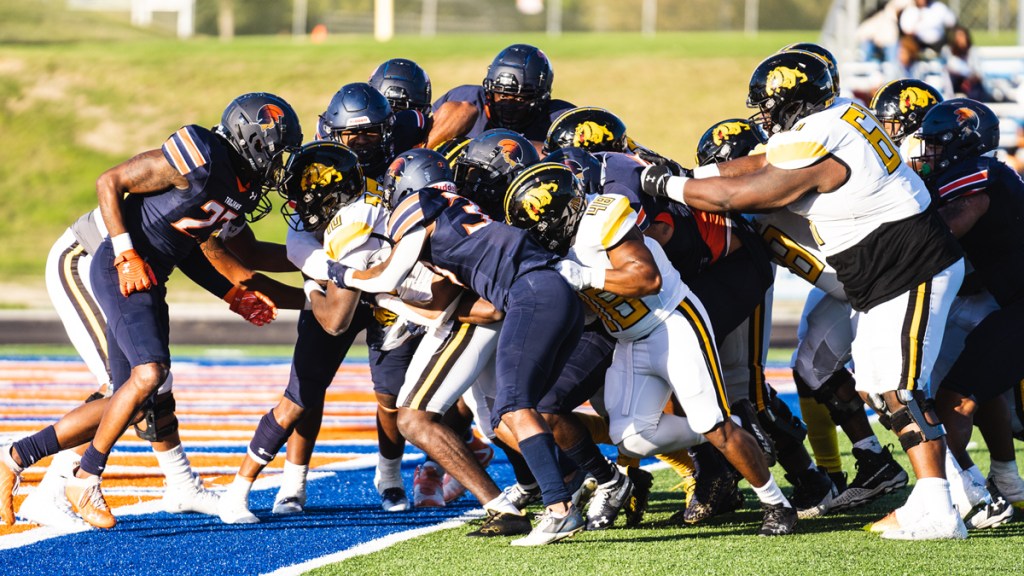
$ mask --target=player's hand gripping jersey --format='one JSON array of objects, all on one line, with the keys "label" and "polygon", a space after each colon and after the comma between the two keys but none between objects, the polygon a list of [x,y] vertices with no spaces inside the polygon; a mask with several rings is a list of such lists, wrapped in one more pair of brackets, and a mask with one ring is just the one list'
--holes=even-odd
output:
[{"label": "player's hand gripping jersey", "polygon": [[813,238],[837,273],[854,308],[868,309],[933,276],[958,260],[961,255],[945,226],[933,211],[926,211],[930,203],[928,191],[916,173],[901,160],[898,150],[869,111],[856,103],[844,101],[805,118],[790,130],[773,135],[767,145],[767,162],[780,169],[801,169],[830,156],[849,167],[848,178],[840,187],[830,193],[809,193],[789,205],[788,209],[808,219]]},{"label": "player's hand gripping jersey", "polygon": [[433,271],[457,284],[468,288],[492,304],[500,311],[505,311],[509,288],[516,278],[539,268],[550,268],[558,258],[538,245],[526,231],[493,221],[468,199],[449,192],[427,188],[409,196],[395,209],[388,223],[388,234],[397,244],[407,232],[419,225],[424,227],[433,222],[435,227],[425,246],[421,259]]},{"label": "player's hand gripping jersey", "polygon": [[[669,316],[673,313],[690,291],[671,264],[659,244],[651,238],[644,237],[645,244],[653,255],[662,278],[662,287],[659,293],[641,298],[627,298],[591,287],[579,293],[591,311],[596,313],[610,334],[619,340],[636,340],[648,335]],[[612,267],[606,251],[618,244],[636,225],[637,213],[630,208],[629,201],[625,196],[612,194],[596,196],[589,204],[580,224],[569,257],[588,267],[607,269]]]}]

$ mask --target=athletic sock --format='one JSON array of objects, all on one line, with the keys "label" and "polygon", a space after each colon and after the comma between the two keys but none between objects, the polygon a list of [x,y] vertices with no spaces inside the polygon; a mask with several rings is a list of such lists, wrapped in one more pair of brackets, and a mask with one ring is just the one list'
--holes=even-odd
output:
[{"label": "athletic sock", "polygon": [[166,478],[167,485],[170,487],[194,487],[194,481],[190,462],[183,450],[183,446],[179,444],[173,448],[163,452],[153,450],[156,457],[160,468]]},{"label": "athletic sock", "polygon": [[540,433],[520,441],[519,444],[522,454],[541,489],[542,496],[545,506],[550,506],[556,504],[570,501],[571,497],[563,481],[563,473],[559,468],[559,464],[555,455],[556,447],[552,433]]},{"label": "athletic sock", "polygon": [[954,513],[950,493],[950,482],[943,478],[918,478],[907,504],[913,499],[913,505],[918,511],[933,510],[945,514]]},{"label": "athletic sock", "polygon": [[599,484],[604,484],[617,478],[617,469],[603,455],[594,443],[588,439],[584,439],[567,450],[566,454],[583,470],[593,476]]},{"label": "athletic sock", "polygon": [[866,450],[879,455],[882,451],[882,447],[876,435],[871,435],[854,443],[852,447],[862,450]]},{"label": "athletic sock", "polygon": [[667,464],[682,478],[693,477],[696,471],[694,463],[688,451],[684,449],[681,449],[676,451],[664,454],[658,454],[657,458]]},{"label": "athletic sock", "polygon": [[55,454],[61,450],[54,426],[51,425],[31,435],[14,442],[13,447],[17,452],[22,464],[17,472],[34,464],[44,457]]},{"label": "athletic sock", "polygon": [[501,513],[509,513],[517,515],[523,515],[524,513],[515,507],[507,498],[503,492],[499,496],[488,502],[483,506],[485,510],[492,510]]},{"label": "athletic sock", "polygon": [[842,464],[836,427],[826,407],[812,398],[806,398],[800,397],[799,402],[802,417],[807,427],[807,439],[810,444],[816,464],[830,473],[842,472]]},{"label": "athletic sock", "polygon": [[[374,476],[374,484],[378,492],[382,494],[386,490],[392,488],[404,488],[404,484],[401,473],[402,458],[390,459],[378,453],[378,461]],[[286,467],[290,464],[286,460]]]},{"label": "athletic sock", "polygon": [[990,476],[999,478],[1006,477],[1020,477],[1018,466],[1015,460],[1007,461],[1001,461],[993,459],[990,463]]},{"label": "athletic sock", "polygon": [[760,487],[753,487],[754,492],[762,503],[773,505],[783,504],[787,507],[792,507],[783,494],[780,488],[775,481],[774,476],[770,473],[768,482]]}]

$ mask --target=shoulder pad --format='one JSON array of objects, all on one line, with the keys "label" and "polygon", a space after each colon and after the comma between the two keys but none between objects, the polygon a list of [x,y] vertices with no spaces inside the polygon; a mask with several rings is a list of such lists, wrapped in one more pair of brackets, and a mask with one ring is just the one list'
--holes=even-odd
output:
[{"label": "shoulder pad", "polygon": [[162,146],[163,154],[168,161],[181,175],[185,176],[199,168],[207,165],[210,161],[210,155],[209,144],[204,133],[199,132],[199,126],[188,125],[181,128],[169,137]]},{"label": "shoulder pad", "polygon": [[638,214],[630,207],[629,199],[624,196],[616,194],[608,194],[595,197],[588,205],[579,227],[576,238],[576,243],[582,246],[589,246],[606,250],[615,245],[631,230],[636,226]]}]

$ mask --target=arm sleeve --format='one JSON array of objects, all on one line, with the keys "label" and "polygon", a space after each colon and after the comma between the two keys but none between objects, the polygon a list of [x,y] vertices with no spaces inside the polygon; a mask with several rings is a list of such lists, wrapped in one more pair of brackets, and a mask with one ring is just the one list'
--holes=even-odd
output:
[{"label": "arm sleeve", "polygon": [[426,230],[421,226],[417,226],[412,230],[406,232],[401,241],[397,243],[393,249],[390,261],[378,277],[362,280],[354,278],[346,278],[345,282],[349,287],[369,293],[386,293],[394,291],[406,278],[410,273],[418,260],[426,239]]},{"label": "arm sleeve", "polygon": [[289,227],[286,238],[286,247],[288,260],[303,272],[308,277],[319,280],[327,280],[327,255],[322,245],[313,234],[303,231],[297,231]]},{"label": "arm sleeve", "polygon": [[222,300],[234,284],[216,270],[205,256],[197,244],[183,260],[179,262],[178,267],[187,277],[210,293]]}]

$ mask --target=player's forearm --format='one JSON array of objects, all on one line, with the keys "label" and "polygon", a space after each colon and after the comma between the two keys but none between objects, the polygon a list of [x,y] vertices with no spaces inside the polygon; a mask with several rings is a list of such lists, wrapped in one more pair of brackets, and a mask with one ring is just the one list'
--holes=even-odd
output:
[{"label": "player's forearm", "polygon": [[387,261],[367,270],[346,270],[344,276],[344,286],[349,287],[373,294],[386,293],[396,290],[399,286],[411,272],[418,259],[426,238],[426,234],[424,228],[417,228],[405,234],[393,249]]},{"label": "player's forearm", "polygon": [[340,288],[329,282],[325,291],[311,291],[308,296],[314,316],[321,325],[325,332],[333,336],[338,335],[349,329],[353,317],[359,301],[360,291]]},{"label": "player's forearm", "polygon": [[639,265],[628,265],[624,268],[610,269],[606,270],[603,289],[608,292],[622,296],[636,298],[658,293],[661,288],[662,279],[659,271],[655,268]]}]

